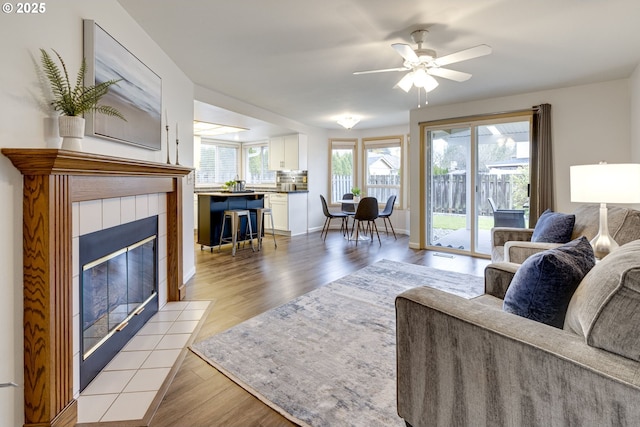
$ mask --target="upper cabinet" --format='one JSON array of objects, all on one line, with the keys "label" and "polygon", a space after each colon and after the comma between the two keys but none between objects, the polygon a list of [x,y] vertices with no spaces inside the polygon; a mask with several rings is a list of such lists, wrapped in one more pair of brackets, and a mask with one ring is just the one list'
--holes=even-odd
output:
[{"label": "upper cabinet", "polygon": [[307,170],[307,136],[302,134],[289,135],[270,138],[268,154],[269,156],[269,170]]}]

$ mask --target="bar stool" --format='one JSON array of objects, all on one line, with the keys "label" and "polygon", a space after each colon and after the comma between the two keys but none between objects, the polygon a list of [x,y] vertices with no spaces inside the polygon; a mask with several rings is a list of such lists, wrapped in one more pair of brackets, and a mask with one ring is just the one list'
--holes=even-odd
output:
[{"label": "bar stool", "polygon": [[264,221],[264,216],[267,215],[270,217],[271,223],[272,234],[274,242],[274,245],[277,249],[277,246],[274,228],[274,222],[271,208],[253,208],[249,210],[256,214],[257,231],[258,245],[258,250],[260,250],[262,246],[263,227]]},{"label": "bar stool", "polygon": [[[247,224],[245,232],[248,237],[249,235],[252,251],[256,252],[251,238],[253,234],[251,226],[250,214],[249,210],[225,210],[223,218],[222,227],[220,235],[219,252],[221,251],[221,247],[223,243],[232,243],[232,256],[235,256],[238,242],[238,236],[240,233],[241,221],[241,217],[247,217]],[[224,237],[225,224],[228,217],[231,222],[231,237]]]}]

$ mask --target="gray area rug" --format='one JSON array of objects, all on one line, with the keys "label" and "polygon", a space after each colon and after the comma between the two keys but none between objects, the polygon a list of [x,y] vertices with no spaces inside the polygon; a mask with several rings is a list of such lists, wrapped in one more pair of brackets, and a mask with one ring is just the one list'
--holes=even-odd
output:
[{"label": "gray area rug", "polygon": [[396,412],[395,296],[406,290],[420,286],[429,286],[469,298],[483,294],[483,278],[421,266],[386,260],[382,260],[302,296],[288,303],[257,316],[192,346],[192,351],[251,393],[295,423],[304,426],[351,426],[384,427],[405,425]]}]

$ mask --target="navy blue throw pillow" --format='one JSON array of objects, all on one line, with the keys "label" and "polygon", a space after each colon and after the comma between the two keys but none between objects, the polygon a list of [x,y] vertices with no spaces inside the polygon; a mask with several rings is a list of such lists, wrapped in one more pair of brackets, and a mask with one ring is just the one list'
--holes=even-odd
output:
[{"label": "navy blue throw pillow", "polygon": [[503,306],[504,311],[560,328],[563,327],[566,311],[571,298],[578,285],[595,264],[594,252],[588,240],[583,236],[560,247],[540,252],[527,258],[517,271],[505,295]]},{"label": "navy blue throw pillow", "polygon": [[540,216],[535,226],[531,241],[536,242],[561,243],[568,243],[571,239],[575,222],[575,215],[553,212],[547,208]]}]

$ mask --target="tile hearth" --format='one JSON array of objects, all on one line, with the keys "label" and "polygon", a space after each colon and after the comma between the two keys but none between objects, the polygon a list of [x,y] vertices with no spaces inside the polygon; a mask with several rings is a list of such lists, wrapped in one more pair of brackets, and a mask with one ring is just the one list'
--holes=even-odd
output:
[{"label": "tile hearth", "polygon": [[157,312],[102,371],[80,394],[78,401],[78,423],[112,422],[142,419],[152,403],[165,380],[180,357],[182,351],[188,345],[202,318],[206,313],[211,301],[183,301],[168,303]]}]

